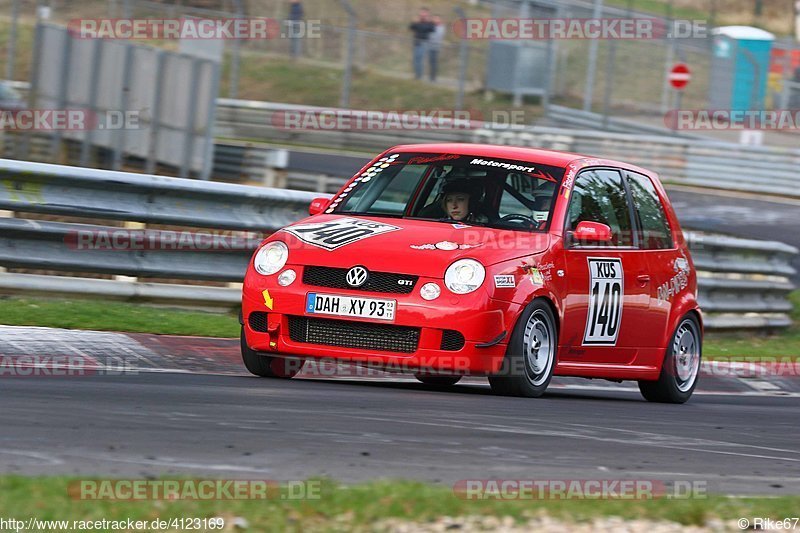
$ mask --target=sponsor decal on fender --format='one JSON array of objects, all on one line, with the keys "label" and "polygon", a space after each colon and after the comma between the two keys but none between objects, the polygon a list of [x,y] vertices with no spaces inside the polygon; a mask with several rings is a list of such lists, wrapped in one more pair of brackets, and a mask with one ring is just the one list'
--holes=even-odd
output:
[{"label": "sponsor decal on fender", "polygon": [[673,268],[676,273],[672,278],[657,288],[657,297],[659,301],[668,302],[682,291],[688,286],[689,268],[689,262],[684,256],[674,259]]},{"label": "sponsor decal on fender", "polygon": [[551,271],[555,265],[551,262],[538,265],[531,265],[523,262],[522,268],[530,277],[531,283],[538,285],[542,285],[552,280],[552,275]]},{"label": "sponsor decal on fender", "polygon": [[439,250],[450,251],[459,249],[463,250],[466,249],[470,249],[483,246],[483,243],[473,244],[460,244],[450,241],[441,241],[434,244],[430,243],[417,245],[410,245],[410,248],[418,250]]},{"label": "sponsor decal on fender", "polygon": [[494,282],[496,288],[515,288],[516,284],[514,276],[509,274],[510,275],[494,275]]}]

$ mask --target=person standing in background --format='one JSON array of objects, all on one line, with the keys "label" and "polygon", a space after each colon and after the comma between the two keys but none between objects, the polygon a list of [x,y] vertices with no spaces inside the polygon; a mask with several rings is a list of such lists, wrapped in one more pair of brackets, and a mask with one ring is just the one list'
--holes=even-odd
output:
[{"label": "person standing in background", "polygon": [[428,49],[430,35],[435,29],[434,23],[430,19],[430,13],[428,9],[423,7],[419,11],[417,18],[408,26],[413,35],[413,66],[416,80],[423,77],[425,57]]},{"label": "person standing in background", "polygon": [[437,15],[435,15],[432,20],[434,25],[434,29],[429,36],[429,73],[431,82],[435,82],[438,71],[438,63],[439,55],[445,35],[445,26],[441,18]]},{"label": "person standing in background", "polygon": [[300,56],[302,51],[302,44],[301,40],[303,33],[302,25],[304,17],[304,10],[301,0],[290,0],[288,22],[290,45],[290,56],[294,59]]}]

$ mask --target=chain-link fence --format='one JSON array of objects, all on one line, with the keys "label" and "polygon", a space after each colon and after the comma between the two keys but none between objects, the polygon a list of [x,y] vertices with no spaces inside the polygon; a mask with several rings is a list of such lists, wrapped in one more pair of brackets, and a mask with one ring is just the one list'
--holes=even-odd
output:
[{"label": "chain-link fence", "polygon": [[[293,65],[325,73],[325,82],[341,94],[339,105],[363,106],[366,100],[373,103],[381,85],[388,86],[395,80],[413,80],[412,36],[408,26],[421,4],[426,2],[444,21],[446,32],[438,57],[439,70],[436,83],[425,80],[403,87],[420,95],[435,91],[452,91],[447,104],[459,108],[459,86],[475,94],[519,90],[520,96],[537,95],[541,98],[530,102],[554,103],[616,117],[632,118],[654,125],[663,125],[664,112],[674,108],[707,109],[714,89],[712,78],[713,49],[711,37],[634,39],[567,39],[524,41],[461,40],[453,24],[462,17],[495,18],[531,17],[571,19],[647,17],[671,28],[676,20],[698,15],[708,29],[715,23],[755,22],[776,29],[790,24],[779,15],[792,7],[772,0],[765,0],[758,16],[747,1],[663,0],[663,14],[642,11],[660,4],[631,0],[597,8],[598,0],[502,0],[469,2],[401,0],[388,4],[356,0],[303,0],[304,37],[289,37],[288,2],[267,0],[202,0],[174,2],[146,0],[92,0],[52,2],[48,0],[0,0],[0,44],[6,69],[16,79],[27,79],[31,59],[25,55],[37,4],[51,22],[65,24],[78,17],[141,18],[218,18],[267,17],[278,21],[282,30],[273,39],[229,40],[224,43],[223,74],[220,96],[262,99],[260,88],[271,85],[264,72],[283,77],[299,76]],[[766,108],[797,107],[800,78],[800,45],[786,38],[775,43],[777,61],[770,64],[768,90],[763,104]],[[680,92],[671,89],[667,78],[670,68],[680,61],[691,67],[691,82]],[[16,34],[12,36],[10,21],[14,13],[21,20]],[[178,49],[177,42],[152,43],[166,48]],[[282,98],[269,97],[295,102],[289,88]],[[514,80],[503,79],[508,69],[515,70]],[[302,102],[331,106],[331,100]],[[280,65],[282,69],[267,70],[266,66]],[[385,108],[393,108],[393,102],[387,101]],[[308,83],[322,83],[316,77]]]}]

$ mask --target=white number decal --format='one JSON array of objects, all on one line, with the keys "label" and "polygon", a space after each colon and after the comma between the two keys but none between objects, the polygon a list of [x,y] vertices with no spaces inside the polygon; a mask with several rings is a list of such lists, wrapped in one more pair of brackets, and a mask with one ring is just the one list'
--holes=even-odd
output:
[{"label": "white number decal", "polygon": [[369,220],[364,220],[344,217],[321,223],[298,224],[282,229],[292,234],[303,242],[329,250],[333,250],[369,237],[400,229],[399,227]]},{"label": "white number decal", "polygon": [[590,279],[589,289],[590,293],[586,327],[584,335],[583,345],[616,345],[621,324],[624,292],[623,271],[621,259],[613,258],[588,258]]}]

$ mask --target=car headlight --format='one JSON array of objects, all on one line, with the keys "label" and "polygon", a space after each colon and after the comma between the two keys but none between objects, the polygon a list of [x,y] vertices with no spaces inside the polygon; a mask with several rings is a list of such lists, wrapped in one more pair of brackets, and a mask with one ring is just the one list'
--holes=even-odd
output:
[{"label": "car headlight", "polygon": [[255,256],[254,261],[254,266],[257,272],[263,275],[272,275],[279,271],[286,263],[288,259],[288,247],[282,242],[278,241],[274,241],[267,244],[260,249]]},{"label": "car headlight", "polygon": [[485,278],[485,269],[478,261],[471,259],[461,259],[450,265],[446,271],[444,280],[447,288],[454,293],[459,294],[466,294],[477,290],[481,285]]}]

